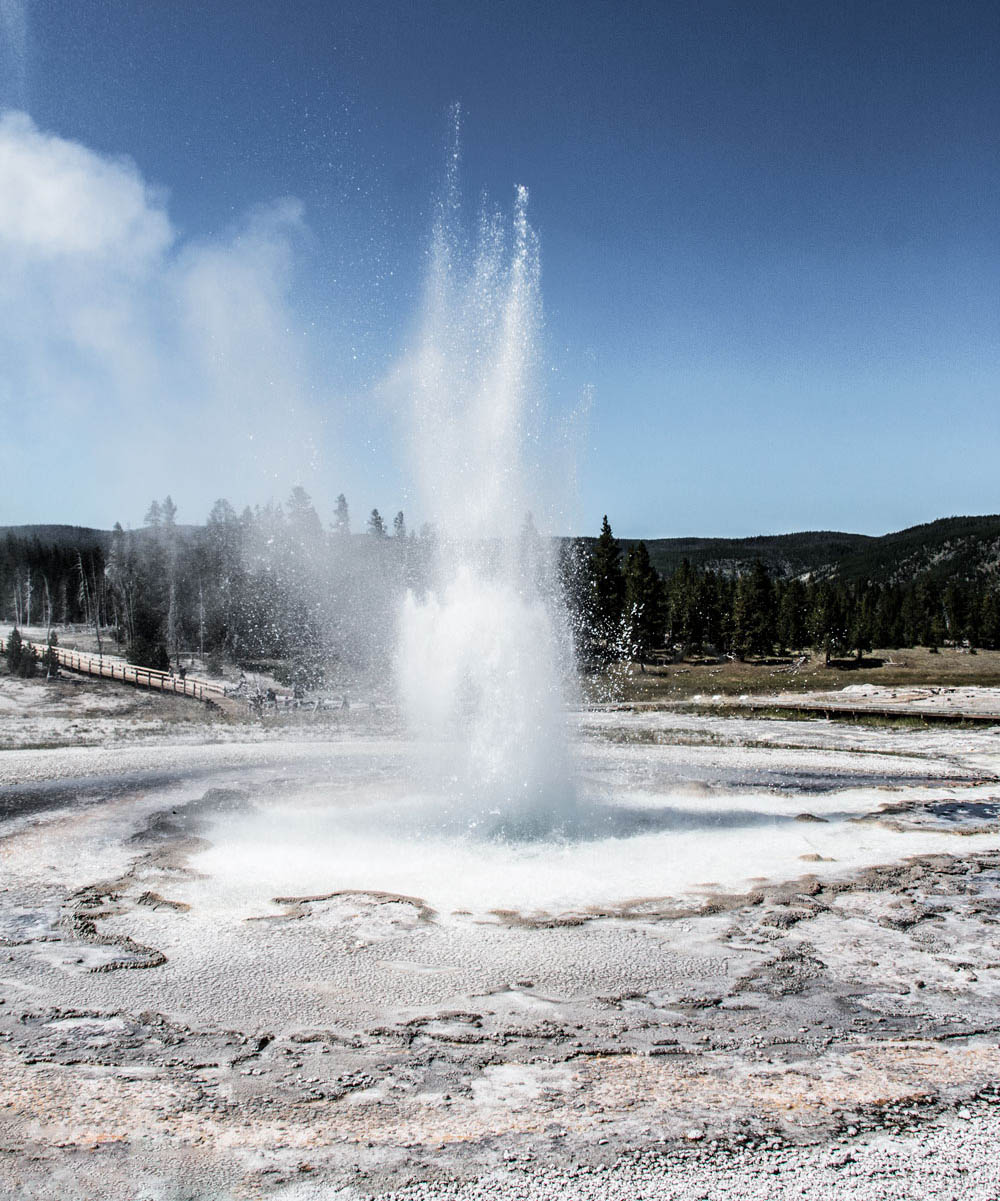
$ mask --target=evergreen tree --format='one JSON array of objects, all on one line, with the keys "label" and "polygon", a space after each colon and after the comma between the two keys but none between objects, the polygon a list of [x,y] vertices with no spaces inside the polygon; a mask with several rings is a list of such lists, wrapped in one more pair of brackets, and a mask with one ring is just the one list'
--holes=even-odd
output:
[{"label": "evergreen tree", "polygon": [[681,642],[684,654],[694,647],[700,648],[704,640],[704,613],[701,602],[705,599],[700,593],[699,586],[700,582],[689,560],[685,558],[670,580],[668,591],[670,638],[672,642]]},{"label": "evergreen tree", "polygon": [[291,535],[301,546],[316,545],[322,536],[323,528],[309,495],[302,486],[295,486],[292,491],[287,502],[287,519]]},{"label": "evergreen tree", "polygon": [[749,573],[740,577],[737,583],[733,612],[733,624],[732,643],[735,653],[742,659],[748,654],[765,655],[772,652],[775,639],[774,601],[772,584],[765,565],[758,559]]},{"label": "evergreen tree", "polygon": [[813,646],[824,653],[825,665],[829,665],[832,655],[844,647],[846,638],[842,608],[835,590],[828,582],[823,581],[816,587],[809,617],[809,634]]},{"label": "evergreen tree", "polygon": [[8,669],[11,675],[17,676],[23,653],[23,641],[19,629],[15,626],[11,631],[6,643],[5,657]]},{"label": "evergreen tree", "polygon": [[336,534],[345,536],[349,534],[350,530],[349,510],[347,501],[345,495],[342,493],[337,496],[333,527]]},{"label": "evergreen tree", "polygon": [[621,563],[622,549],[612,532],[606,514],[603,519],[601,533],[592,548],[588,563],[589,586],[584,618],[586,640],[597,657],[607,662],[619,658],[629,652],[622,639],[627,633],[624,623],[625,583]]},{"label": "evergreen tree", "polygon": [[621,546],[614,537],[606,514],[603,519],[601,532],[592,550],[590,558],[590,571],[593,594],[592,612],[595,621],[605,636],[620,625],[624,605],[625,583],[620,561],[622,553]]},{"label": "evergreen tree", "polygon": [[575,539],[567,539],[559,544],[557,567],[560,593],[570,617],[579,649],[586,654],[592,649],[593,635],[591,619],[592,593],[592,582],[590,568],[590,559],[585,544]]},{"label": "evergreen tree", "polygon": [[60,664],[57,651],[58,639],[55,631],[49,631],[46,650],[42,657],[41,665],[45,670],[47,679],[51,680],[57,678]]},{"label": "evergreen tree", "polygon": [[206,524],[210,527],[219,527],[224,528],[232,525],[238,521],[235,511],[230,503],[225,498],[220,498],[214,504],[209,514]]},{"label": "evergreen tree", "polygon": [[874,594],[872,639],[875,646],[892,648],[902,645],[899,588],[876,588]]},{"label": "evergreen tree", "polygon": [[967,637],[969,621],[969,614],[965,588],[959,581],[953,580],[946,585],[942,601],[945,629],[950,640],[957,644]]},{"label": "evergreen tree", "polygon": [[368,533],[373,536],[380,538],[386,536],[386,530],[384,522],[377,508],[372,510],[368,523]]},{"label": "evergreen tree", "polygon": [[724,648],[727,644],[728,619],[729,607],[724,590],[725,584],[714,571],[704,572],[698,583],[698,608],[701,619],[702,636],[700,650],[705,644],[709,644],[717,650]]},{"label": "evergreen tree", "polygon": [[983,595],[979,608],[979,624],[981,643],[985,648],[1000,649],[1000,592],[994,587]]},{"label": "evergreen tree", "polygon": [[25,644],[19,630],[14,627],[7,641],[6,658],[8,669],[11,675],[26,679],[34,676],[37,668],[38,657],[33,647]]},{"label": "evergreen tree", "polygon": [[901,646],[927,645],[926,638],[929,631],[929,620],[924,603],[925,599],[912,584],[904,590],[901,606]]},{"label": "evergreen tree", "polygon": [[170,657],[161,635],[161,618],[154,608],[145,602],[136,607],[135,632],[127,650],[127,661],[132,664],[164,671],[170,667]]},{"label": "evergreen tree", "polygon": [[782,590],[778,604],[777,623],[778,642],[784,650],[799,650],[807,644],[808,597],[806,587],[799,578],[791,578]]},{"label": "evergreen tree", "polygon": [[665,631],[665,592],[662,581],[651,562],[646,544],[641,541],[631,547],[627,555],[624,573],[624,610],[629,629],[632,652],[643,670],[652,650],[662,645]]},{"label": "evergreen tree", "polygon": [[393,526],[394,536],[398,538],[406,538],[406,530],[404,514],[402,510],[398,511],[393,520]]},{"label": "evergreen tree", "polygon": [[848,595],[847,643],[855,652],[856,659],[860,664],[866,650],[871,650],[873,646],[873,632],[875,624],[875,596],[870,588],[860,586]]}]

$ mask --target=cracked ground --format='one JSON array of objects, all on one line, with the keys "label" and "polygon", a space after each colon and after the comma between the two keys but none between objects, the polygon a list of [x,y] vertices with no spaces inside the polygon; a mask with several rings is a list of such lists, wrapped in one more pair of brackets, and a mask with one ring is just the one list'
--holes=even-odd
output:
[{"label": "cracked ground", "polygon": [[[469,1187],[490,1170],[606,1172],[636,1156],[744,1155],[756,1149],[826,1146],[876,1130],[903,1137],[963,1108],[992,1104],[1000,1076],[1000,803],[998,739],[990,732],[896,733],[707,717],[677,729],[663,754],[657,737],[628,747],[632,793],[682,763],[685,813],[735,790],[767,798],[775,821],[737,824],[734,837],[746,860],[716,863],[711,882],[677,864],[663,892],[627,891],[629,838],[608,839],[608,883],[559,906],[531,893],[521,903],[476,874],[476,854],[455,861],[456,880],[367,868],[371,886],[361,887],[331,851],[329,868],[290,865],[272,879],[244,880],[233,849],[263,812],[274,829],[386,766],[385,744],[352,739],[349,747],[231,746],[224,761],[159,744],[119,776],[74,755],[39,772],[37,758],[5,792],[0,853],[0,1196],[41,1198],[230,1197],[377,1195],[408,1186]],[[622,752],[629,716],[616,713],[587,731],[592,776],[605,779]],[[806,795],[784,784],[808,761],[816,778]],[[667,854],[686,833],[649,826]],[[767,860],[764,851],[782,840],[799,853]]]}]

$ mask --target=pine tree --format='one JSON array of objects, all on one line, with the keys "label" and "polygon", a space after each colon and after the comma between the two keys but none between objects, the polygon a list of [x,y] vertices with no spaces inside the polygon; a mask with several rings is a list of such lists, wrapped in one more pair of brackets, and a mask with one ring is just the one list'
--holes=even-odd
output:
[{"label": "pine tree", "polygon": [[14,627],[7,641],[6,658],[8,669],[11,675],[26,679],[34,676],[37,668],[38,657],[33,647],[25,644],[19,630]]},{"label": "pine tree", "polygon": [[575,635],[582,648],[592,640],[592,631],[590,627],[590,613],[592,601],[592,581],[590,571],[590,559],[585,544],[576,539],[567,539],[559,545],[557,569],[560,594],[573,623]]},{"label": "pine tree", "polygon": [[591,596],[591,625],[597,641],[603,645],[606,654],[613,657],[620,632],[624,608],[625,582],[620,561],[622,553],[621,546],[614,537],[606,514],[603,519],[601,533],[592,550],[590,558]]},{"label": "pine tree", "polygon": [[624,570],[624,612],[628,624],[633,654],[643,670],[652,650],[662,645],[665,631],[665,592],[662,581],[651,562],[646,544],[641,541],[629,549]]},{"label": "pine tree", "polygon": [[45,670],[47,679],[57,679],[59,671],[59,660],[57,651],[58,639],[56,631],[49,631],[46,650],[42,657],[41,665]]},{"label": "pine tree", "polygon": [[857,663],[862,662],[865,650],[871,650],[873,645],[873,631],[875,623],[874,602],[871,590],[861,584],[848,594],[847,613],[847,645],[854,650]]},{"label": "pine tree", "polygon": [[783,649],[792,650],[799,650],[806,644],[807,636],[808,599],[805,586],[799,578],[791,578],[782,589],[778,604],[777,621],[778,641]]},{"label": "pine tree", "polygon": [[309,495],[303,487],[295,486],[289,496],[286,508],[290,532],[300,545],[315,545],[322,536],[323,528]]},{"label": "pine tree", "polygon": [[689,560],[685,558],[670,580],[669,595],[670,635],[672,642],[681,642],[684,655],[695,646],[700,647],[704,639],[703,614],[699,603],[698,578]]},{"label": "pine tree", "polygon": [[767,655],[773,650],[775,638],[774,605],[773,588],[765,565],[758,559],[748,574],[741,576],[737,583],[733,612],[733,649],[741,659],[748,654]]},{"label": "pine tree", "polygon": [[336,534],[345,536],[349,534],[350,530],[349,510],[347,501],[345,495],[342,493],[337,496],[333,527]]},{"label": "pine tree", "polygon": [[813,646],[824,653],[825,665],[829,665],[832,654],[844,647],[846,635],[843,613],[837,594],[832,586],[824,581],[816,587],[811,611],[809,617],[809,634]]},{"label": "pine tree", "polygon": [[699,643],[698,650],[703,649],[708,644],[719,651],[725,644],[726,638],[728,609],[719,577],[715,572],[707,571],[700,577],[697,588],[697,607],[699,613],[702,633]]},{"label": "pine tree", "polygon": [[992,649],[1000,649],[1000,592],[994,588],[985,592],[980,605],[979,614],[980,637],[984,647]]},{"label": "pine tree", "polygon": [[15,626],[11,631],[6,643],[5,657],[8,669],[11,675],[17,676],[23,652],[23,641],[19,629]]},{"label": "pine tree", "polygon": [[383,537],[387,534],[384,522],[377,508],[372,510],[368,523],[368,531],[370,535],[377,537]]}]

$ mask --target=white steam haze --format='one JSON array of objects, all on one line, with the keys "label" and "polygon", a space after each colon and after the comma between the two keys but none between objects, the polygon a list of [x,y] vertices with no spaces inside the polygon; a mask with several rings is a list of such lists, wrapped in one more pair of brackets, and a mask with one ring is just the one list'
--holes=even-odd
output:
[{"label": "white steam haze", "polygon": [[[5,522],[37,519],[37,504],[23,504],[14,480],[44,480],[50,463],[80,479],[78,513],[54,512],[52,520],[109,521],[126,505],[123,521],[143,502],[171,491],[207,508],[215,496],[228,495],[237,503],[281,494],[295,483],[310,484],[317,469],[318,424],[312,405],[310,376],[289,298],[295,249],[305,230],[300,202],[289,198],[249,211],[223,238],[188,240],[173,226],[164,194],[150,185],[129,159],[108,157],[38,128],[25,112],[0,114],[0,412],[8,429],[16,422],[19,436],[0,440],[0,498]],[[24,24],[21,6],[0,0],[5,33]],[[80,447],[103,446],[93,463],[80,468]],[[186,504],[183,517],[200,521],[205,514]]]}]

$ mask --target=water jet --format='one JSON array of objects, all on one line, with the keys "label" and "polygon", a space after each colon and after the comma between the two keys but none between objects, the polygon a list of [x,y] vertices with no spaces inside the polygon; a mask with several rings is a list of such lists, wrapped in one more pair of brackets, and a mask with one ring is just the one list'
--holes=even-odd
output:
[{"label": "water jet", "polygon": [[517,187],[512,218],[484,204],[473,241],[466,239],[459,200],[457,138],[431,241],[428,275],[415,347],[396,371],[395,385],[409,413],[410,445],[422,504],[436,531],[432,584],[422,596],[408,595],[400,617],[396,669],[400,703],[412,733],[437,751],[421,761],[422,787],[436,786],[447,808],[463,807],[470,828],[502,836],[559,829],[572,815],[576,792],[566,751],[565,711],[573,652],[549,542],[536,528],[531,513],[538,491],[526,449],[543,406],[538,376],[541,312],[538,241],[528,221],[528,189]]}]

